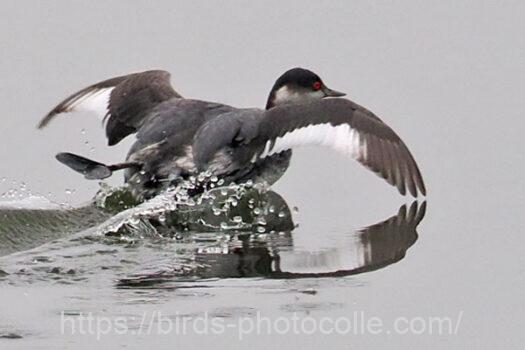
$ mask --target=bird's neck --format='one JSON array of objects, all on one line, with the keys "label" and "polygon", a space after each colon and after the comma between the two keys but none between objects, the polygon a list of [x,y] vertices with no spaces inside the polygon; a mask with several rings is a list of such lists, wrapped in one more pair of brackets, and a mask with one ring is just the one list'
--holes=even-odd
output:
[{"label": "bird's neck", "polygon": [[267,101],[265,109],[268,110],[278,105],[278,102],[276,100],[276,92],[272,90],[269,95]]}]

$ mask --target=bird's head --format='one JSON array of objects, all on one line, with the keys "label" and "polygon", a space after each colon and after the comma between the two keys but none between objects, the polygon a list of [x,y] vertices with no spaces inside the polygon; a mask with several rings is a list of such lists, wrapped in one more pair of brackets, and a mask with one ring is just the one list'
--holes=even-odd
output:
[{"label": "bird's head", "polygon": [[302,103],[307,101],[329,97],[340,97],[346,94],[331,89],[326,86],[318,75],[313,72],[303,68],[294,68],[287,71],[278,78],[271,90],[267,101],[266,110],[275,106],[292,103]]}]

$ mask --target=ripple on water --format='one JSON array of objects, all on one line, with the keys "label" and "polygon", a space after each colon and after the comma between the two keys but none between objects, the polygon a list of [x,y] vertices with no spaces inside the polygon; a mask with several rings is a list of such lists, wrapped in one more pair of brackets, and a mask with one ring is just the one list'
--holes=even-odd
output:
[{"label": "ripple on water", "polygon": [[303,312],[320,311],[324,311],[340,309],[344,307],[344,303],[322,302],[303,302],[299,303],[282,304],[280,308],[283,311],[294,313]]},{"label": "ripple on water", "polygon": [[2,333],[0,330],[0,338],[3,339],[20,339],[24,337],[20,334],[12,332]]},{"label": "ripple on water", "polygon": [[209,312],[210,317],[230,318],[249,317],[255,317],[257,312],[257,308],[249,307],[236,306],[234,307],[226,307],[216,308]]}]

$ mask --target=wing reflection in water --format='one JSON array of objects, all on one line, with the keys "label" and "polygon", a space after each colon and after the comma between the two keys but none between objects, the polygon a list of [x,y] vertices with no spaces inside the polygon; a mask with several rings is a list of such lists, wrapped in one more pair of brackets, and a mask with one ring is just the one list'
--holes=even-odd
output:
[{"label": "wing reflection in water", "polygon": [[401,206],[397,215],[391,217],[386,220],[362,229],[350,235],[353,239],[347,240],[348,244],[312,255],[306,252],[288,255],[286,261],[283,256],[278,261],[280,262],[270,276],[276,278],[318,277],[333,276],[343,276],[357,274],[376,270],[397,262],[404,258],[407,250],[416,242],[418,235],[416,229],[426,213],[426,201],[419,205],[418,201],[414,201],[407,210],[406,205]]},{"label": "wing reflection in water", "polygon": [[298,251],[294,250],[291,231],[260,235],[243,233],[228,235],[227,242],[223,240],[202,244],[192,252],[194,268],[185,271],[184,276],[179,273],[159,272],[151,274],[137,274],[129,278],[120,279],[117,288],[157,288],[162,284],[189,279],[257,277],[276,278],[301,278],[346,276],[376,270],[397,262],[405,256],[407,250],[416,242],[418,235],[416,231],[417,227],[424,217],[426,209],[426,202],[420,204],[415,200],[408,209],[406,205],[401,206],[397,214],[383,221],[346,235],[345,244],[318,252]]}]

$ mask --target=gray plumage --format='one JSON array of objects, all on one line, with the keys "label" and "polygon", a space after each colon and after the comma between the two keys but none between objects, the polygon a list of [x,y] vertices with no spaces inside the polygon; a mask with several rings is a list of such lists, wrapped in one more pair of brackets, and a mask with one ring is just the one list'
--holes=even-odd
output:
[{"label": "gray plumage", "polygon": [[[151,111],[145,124],[136,135],[137,139],[130,149],[126,162],[143,164],[141,169],[131,168],[126,170],[125,179],[139,195],[147,197],[166,187],[176,180],[197,174],[201,170],[198,165],[203,164],[214,168],[214,173],[219,173],[228,182],[251,179],[259,182],[264,181],[272,184],[282,176],[289,163],[291,152],[276,155],[242,168],[243,161],[238,162],[232,159],[230,150],[241,141],[235,133],[238,127],[242,132],[245,143],[248,137],[254,138],[256,130],[250,128],[257,125],[255,119],[264,110],[252,109],[238,109],[217,103],[186,99],[178,99],[164,102]],[[209,138],[201,136],[200,141],[210,145],[225,146],[205,158],[205,153],[195,151],[194,136],[198,131],[202,134],[209,126],[215,129]],[[226,122],[221,126],[208,123],[215,119]],[[239,117],[249,119],[254,119],[253,123],[243,123]],[[231,123],[239,123],[234,129]]]},{"label": "gray plumage", "polygon": [[166,187],[170,184],[158,180],[186,176],[195,172],[195,167],[192,159],[185,159],[188,157],[193,158],[191,154],[191,142],[194,134],[201,126],[214,117],[233,110],[233,107],[216,103],[186,99],[173,99],[158,105],[150,112],[147,121],[137,134],[135,142],[128,153],[126,161],[140,163],[144,166],[139,170],[131,168],[126,171],[125,180],[135,188],[146,186],[147,192],[156,191],[160,188]]}]

